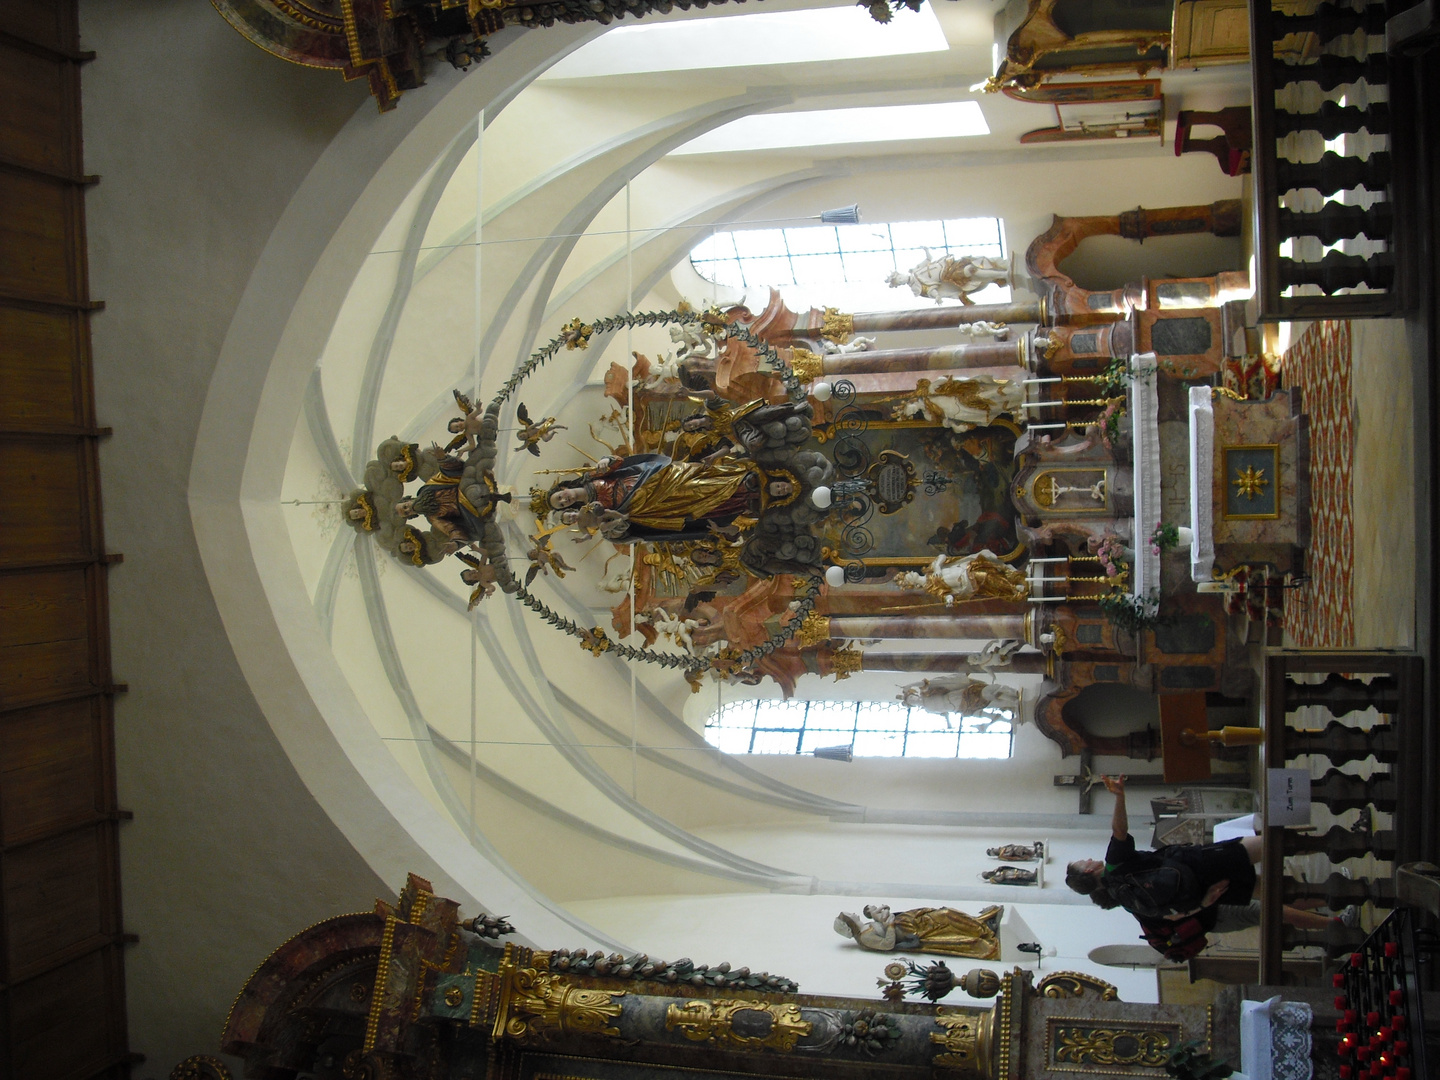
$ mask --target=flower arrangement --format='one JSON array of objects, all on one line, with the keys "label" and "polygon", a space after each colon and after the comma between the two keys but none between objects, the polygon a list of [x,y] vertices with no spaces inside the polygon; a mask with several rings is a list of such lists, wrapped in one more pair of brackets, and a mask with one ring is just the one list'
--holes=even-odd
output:
[{"label": "flower arrangement", "polygon": [[1102,371],[1096,382],[1102,394],[1109,395],[1124,394],[1135,378],[1146,378],[1158,371],[1158,365],[1154,363],[1142,364],[1132,368],[1132,361],[1128,357],[1112,359]]},{"label": "flower arrangement", "polygon": [[1101,611],[1116,628],[1135,636],[1145,629],[1160,624],[1158,597],[1153,595],[1137,596],[1126,593],[1118,589],[1114,589],[1098,603]]},{"label": "flower arrangement", "polygon": [[1107,576],[1113,578],[1121,576],[1129,570],[1129,563],[1124,559],[1125,548],[1123,541],[1115,534],[1107,534],[1095,549],[1095,554]]},{"label": "flower arrangement", "polygon": [[1178,546],[1180,537],[1178,527],[1172,524],[1158,522],[1150,538],[1151,549],[1154,554],[1159,555]]},{"label": "flower arrangement", "polygon": [[1096,422],[1100,432],[1101,440],[1107,449],[1113,449],[1113,444],[1121,438],[1121,422],[1126,412],[1126,406],[1124,400],[1117,398],[1110,401],[1098,418]]}]

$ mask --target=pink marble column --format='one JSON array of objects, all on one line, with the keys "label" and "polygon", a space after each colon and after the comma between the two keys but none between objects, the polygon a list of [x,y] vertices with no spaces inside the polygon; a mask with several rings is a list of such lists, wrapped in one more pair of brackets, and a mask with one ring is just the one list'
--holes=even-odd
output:
[{"label": "pink marble column", "polygon": [[882,616],[830,616],[828,636],[833,639],[862,639],[933,638],[985,641],[994,638],[1010,638],[1025,639],[1025,612],[1021,611],[1012,614],[981,614]]},{"label": "pink marble column", "polygon": [[822,374],[827,377],[846,377],[857,374],[909,371],[942,371],[991,367],[1024,366],[1027,352],[1024,335],[1012,341],[976,344],[960,344],[935,348],[882,350],[847,354],[829,354],[821,358]]},{"label": "pink marble column", "polygon": [[855,333],[928,329],[945,329],[982,321],[1015,324],[1041,324],[1044,320],[1044,311],[1040,300],[1024,303],[985,305],[943,305],[906,311],[857,313],[853,315],[853,329]]},{"label": "pink marble column", "polygon": [[[909,653],[866,650],[862,652],[862,671],[926,672],[931,673],[966,672],[973,670],[967,659],[967,653]],[[1049,659],[1044,653],[1018,653],[1012,656],[1009,664],[992,669],[997,673],[1046,674]]]}]

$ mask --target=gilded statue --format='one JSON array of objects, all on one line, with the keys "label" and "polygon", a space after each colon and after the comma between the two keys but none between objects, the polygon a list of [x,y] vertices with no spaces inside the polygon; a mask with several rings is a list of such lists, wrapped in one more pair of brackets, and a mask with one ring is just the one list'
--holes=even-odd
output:
[{"label": "gilded statue", "polygon": [[986,881],[995,884],[1022,886],[1032,886],[1038,884],[1038,876],[1035,870],[1027,870],[1013,866],[1003,865],[991,870],[983,871],[980,876]]},{"label": "gilded statue", "polygon": [[938,555],[922,574],[915,571],[906,571],[897,575],[893,582],[901,589],[921,589],[940,598],[948,605],[961,601],[984,598],[1017,601],[1025,601],[1029,595],[1029,585],[1023,572],[999,559],[987,550],[982,550],[971,555],[959,556]]},{"label": "gilded statue", "polygon": [[852,940],[864,948],[880,952],[915,951],[978,959],[997,959],[1000,955],[999,925],[1004,909],[1000,906],[987,907],[976,917],[951,908],[917,908],[892,913],[888,905],[866,905],[863,909],[865,919],[852,913],[841,913],[834,922],[835,932]]}]

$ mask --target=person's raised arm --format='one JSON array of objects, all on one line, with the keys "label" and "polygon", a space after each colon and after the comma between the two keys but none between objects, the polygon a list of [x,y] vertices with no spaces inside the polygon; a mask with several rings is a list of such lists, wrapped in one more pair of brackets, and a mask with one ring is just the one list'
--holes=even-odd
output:
[{"label": "person's raised arm", "polygon": [[1121,775],[1117,777],[1107,776],[1101,778],[1108,791],[1116,796],[1116,802],[1112,818],[1112,834],[1115,839],[1123,840],[1129,835],[1125,791],[1125,776]]}]

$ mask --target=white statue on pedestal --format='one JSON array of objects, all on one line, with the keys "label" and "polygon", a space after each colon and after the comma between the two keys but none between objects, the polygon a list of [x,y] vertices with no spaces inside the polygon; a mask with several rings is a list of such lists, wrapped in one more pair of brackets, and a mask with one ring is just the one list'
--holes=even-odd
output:
[{"label": "white statue on pedestal", "polygon": [[939,597],[949,606],[959,601],[981,598],[1000,599],[1021,602],[1029,598],[1029,583],[1023,571],[1004,562],[987,550],[964,556],[937,555],[924,574],[914,571],[905,571],[895,577],[894,584],[901,589],[920,589]]},{"label": "white statue on pedestal", "polygon": [[1021,697],[1019,689],[993,679],[988,682],[965,673],[949,673],[903,686],[896,698],[903,704],[946,716],[953,713],[969,716],[978,716],[987,708],[1004,709],[1011,713],[1014,723],[1021,720]]},{"label": "white statue on pedestal", "polygon": [[936,259],[926,247],[926,260],[913,268],[906,275],[895,271],[887,277],[887,284],[892,288],[908,285],[916,296],[934,299],[938,303],[945,299],[959,299],[964,304],[973,304],[968,295],[992,284],[1011,285],[1011,269],[1009,260],[980,256],[953,257],[946,254]]},{"label": "white statue on pedestal", "polygon": [[982,375],[963,379],[947,376],[932,385],[929,379],[918,379],[913,393],[902,398],[893,411],[896,419],[918,419],[940,424],[952,431],[963,432],[990,424],[1001,415],[1018,412],[1025,398],[1022,382]]}]

